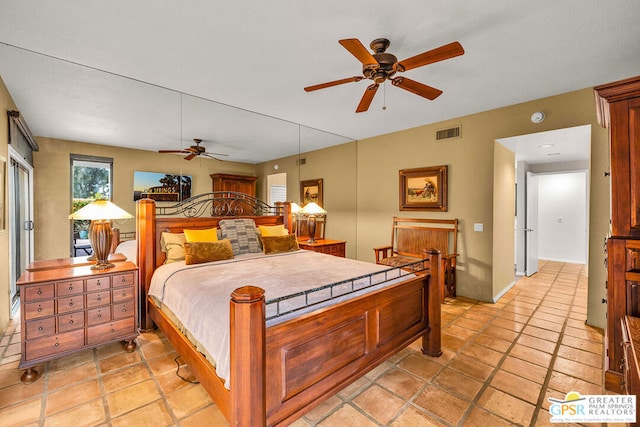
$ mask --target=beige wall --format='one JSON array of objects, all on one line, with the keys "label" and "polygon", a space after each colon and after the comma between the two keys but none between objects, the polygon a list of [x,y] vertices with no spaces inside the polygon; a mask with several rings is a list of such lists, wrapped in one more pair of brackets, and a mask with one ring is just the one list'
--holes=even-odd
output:
[{"label": "beige wall", "polygon": [[[229,162],[221,162],[211,159],[201,158],[185,161],[181,156],[170,154],[161,154],[149,151],[129,149],[45,138],[36,138],[41,150],[34,154],[34,170],[35,260],[70,256],[70,239],[71,221],[67,219],[71,209],[70,154],[79,154],[113,158],[113,183],[112,202],[135,216],[135,203],[133,199],[133,171],[144,171],[192,175],[192,195],[213,191],[210,173],[235,173],[247,175],[255,175],[255,169],[253,165]],[[114,225],[124,231],[135,231],[135,220],[131,220]]]},{"label": "beige wall", "polygon": [[8,124],[7,111],[17,109],[2,79],[0,77],[0,109],[3,113],[0,119],[0,167],[4,168],[4,180],[0,180],[0,185],[3,186],[0,194],[4,195],[4,200],[0,204],[5,220],[5,226],[3,229],[0,223],[0,335],[5,331],[10,319],[10,281],[9,270],[10,266],[8,220],[7,221],[8,209],[7,203],[8,181],[7,175],[8,167],[6,163],[8,159]]},{"label": "beige wall", "polygon": [[[513,281],[513,176],[506,166],[511,160],[511,154],[495,148],[495,139],[586,124],[592,124],[592,135],[589,288],[589,324],[604,327],[604,307],[599,301],[604,295],[605,272],[601,244],[608,228],[608,182],[600,173],[608,168],[607,132],[597,125],[592,89],[579,91],[476,114],[303,154],[307,164],[298,167],[296,155],[255,166],[202,159],[186,162],[177,156],[73,142],[37,138],[42,150],[35,156],[36,259],[68,256],[70,222],[66,219],[70,208],[69,153],[114,157],[114,202],[129,212],[135,213],[131,195],[134,170],[140,170],[190,174],[194,177],[194,194],[211,190],[209,174],[220,172],[258,174],[258,195],[266,194],[266,174],[274,172],[273,165],[279,164],[278,172],[287,172],[288,193],[290,200],[299,201],[299,180],[323,178],[324,182],[324,201],[327,212],[327,238],[347,240],[347,256],[367,261],[373,261],[372,247],[389,243],[391,219],[394,215],[460,219],[458,278],[458,294],[489,302]],[[449,212],[400,212],[398,208],[398,170],[433,165],[449,165]],[[462,125],[462,138],[435,142],[435,131],[453,125]],[[542,124],[532,124],[529,119],[533,111],[544,111],[548,117]],[[473,232],[473,223],[483,223],[485,232]],[[124,230],[135,228],[131,221],[120,226]],[[493,182],[507,174],[510,180]],[[508,195],[503,194],[509,186]]]}]

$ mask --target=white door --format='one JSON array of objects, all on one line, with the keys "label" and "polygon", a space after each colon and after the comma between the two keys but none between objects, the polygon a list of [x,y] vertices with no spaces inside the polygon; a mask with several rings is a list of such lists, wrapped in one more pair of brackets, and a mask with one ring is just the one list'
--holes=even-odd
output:
[{"label": "white door", "polygon": [[528,277],[538,272],[538,175],[527,171],[526,194],[526,207],[525,230],[525,252],[526,266],[525,273]]}]

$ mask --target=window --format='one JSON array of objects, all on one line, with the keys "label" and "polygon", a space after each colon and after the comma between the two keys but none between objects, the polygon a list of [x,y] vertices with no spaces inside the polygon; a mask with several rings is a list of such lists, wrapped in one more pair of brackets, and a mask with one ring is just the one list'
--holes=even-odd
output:
[{"label": "window", "polygon": [[[74,212],[97,199],[104,199],[111,200],[112,196],[112,175],[113,159],[100,157],[76,155],[71,154],[71,187],[72,203],[71,212]],[[71,248],[72,256],[79,256],[90,255],[90,246],[87,240],[90,221],[83,221],[79,220],[73,222],[72,234],[71,238],[72,244]]]}]

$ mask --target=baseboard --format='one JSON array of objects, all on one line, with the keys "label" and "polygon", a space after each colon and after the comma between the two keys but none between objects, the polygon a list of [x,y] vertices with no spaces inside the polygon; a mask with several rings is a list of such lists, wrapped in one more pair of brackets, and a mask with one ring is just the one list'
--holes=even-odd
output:
[{"label": "baseboard", "polygon": [[492,299],[492,302],[495,303],[507,292],[515,285],[516,281],[514,280],[508,285],[497,295]]}]

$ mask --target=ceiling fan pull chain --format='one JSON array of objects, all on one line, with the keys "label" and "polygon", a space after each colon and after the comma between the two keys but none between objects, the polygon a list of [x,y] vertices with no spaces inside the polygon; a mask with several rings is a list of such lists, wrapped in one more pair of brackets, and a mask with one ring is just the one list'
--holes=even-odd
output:
[{"label": "ceiling fan pull chain", "polygon": [[382,110],[386,110],[386,89],[387,83],[385,80],[383,88],[383,105]]}]

